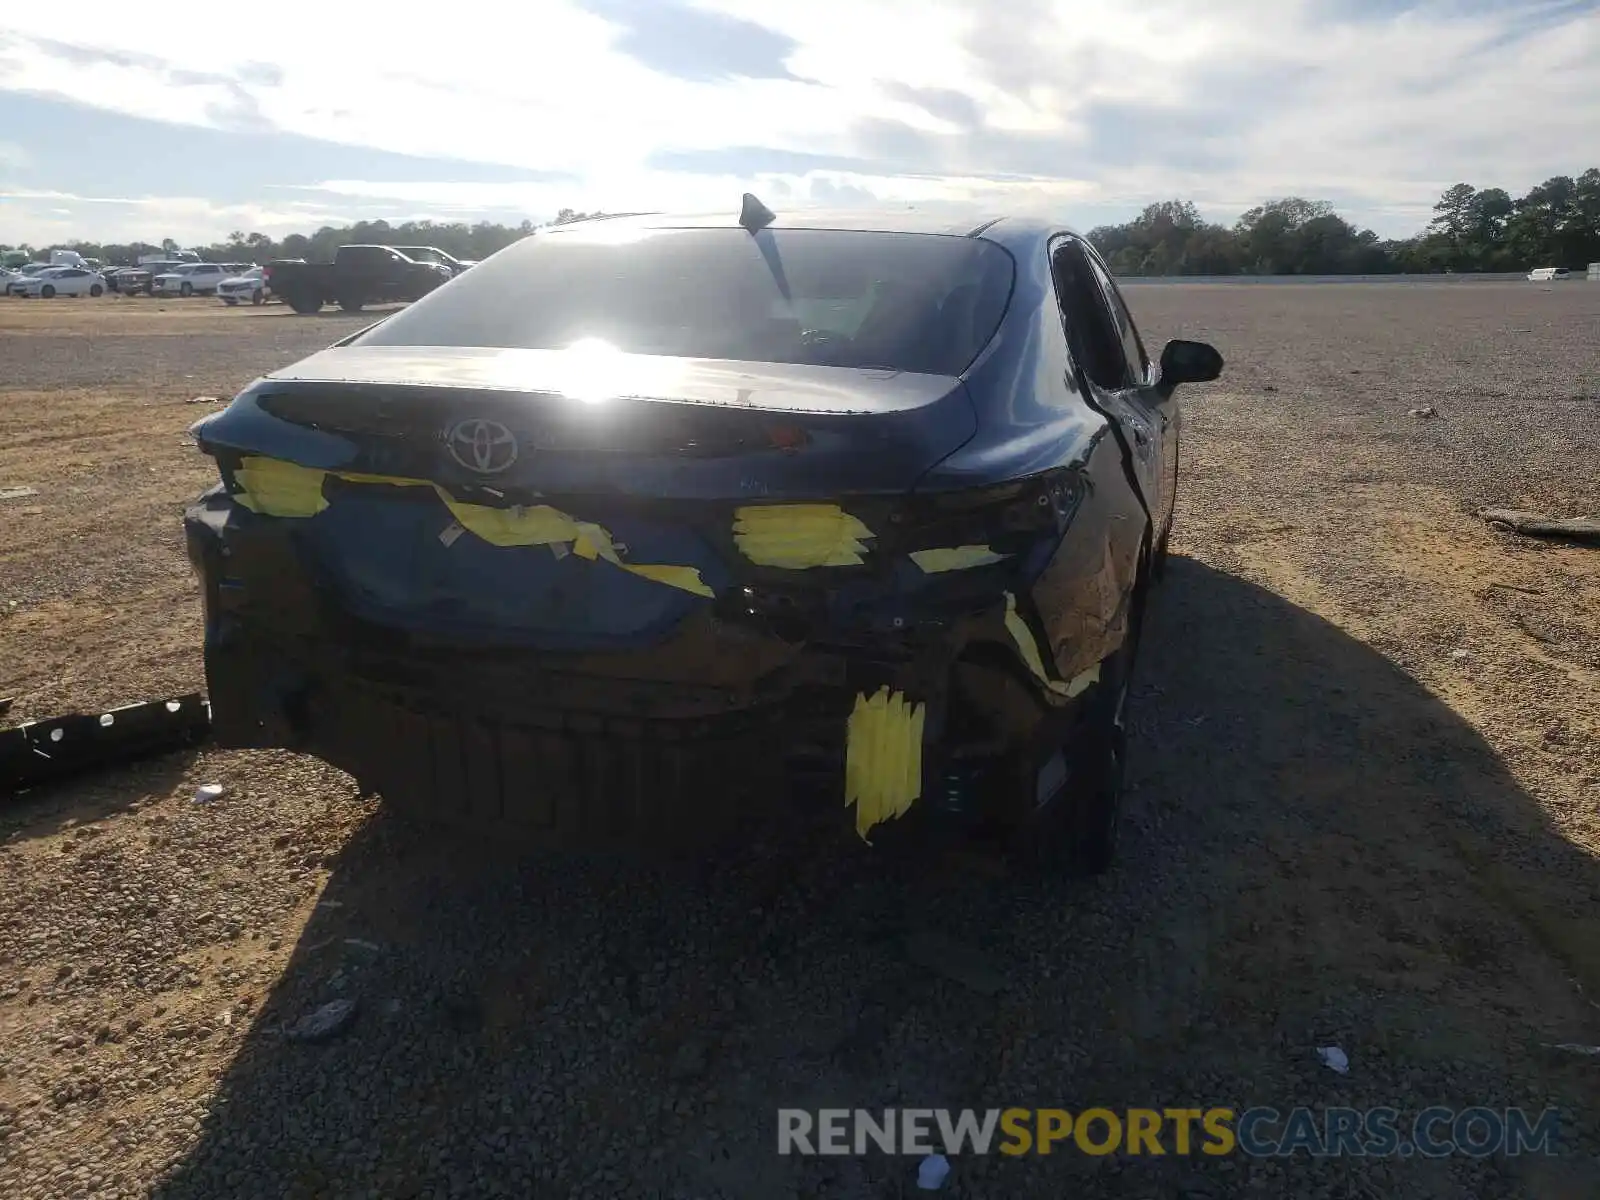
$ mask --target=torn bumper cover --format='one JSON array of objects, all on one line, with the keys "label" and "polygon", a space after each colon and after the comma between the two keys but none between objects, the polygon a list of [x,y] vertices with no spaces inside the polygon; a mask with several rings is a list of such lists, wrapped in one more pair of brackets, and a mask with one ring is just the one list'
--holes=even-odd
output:
[{"label": "torn bumper cover", "polygon": [[98,713],[78,713],[30,722],[0,731],[0,796],[97,768],[118,764],[199,744],[210,734],[210,707],[200,695],[191,693],[169,699],[141,702]]},{"label": "torn bumper cover", "polygon": [[836,769],[844,806],[860,836],[920,808],[973,760],[1013,757],[1071,718],[1117,639],[1114,614],[1095,613],[1102,636],[1075,652],[1079,668],[1063,679],[1026,585],[1056,562],[1079,495],[1055,482],[1022,498],[1032,524],[1013,520],[1003,538],[975,541],[969,516],[922,524],[917,549],[898,532],[904,513],[825,504],[711,505],[664,520],[655,510],[469,500],[429,480],[311,469],[250,456],[224,463],[224,481],[185,515],[189,552],[205,588],[207,672],[217,739],[225,746],[296,748],[337,765],[392,803],[446,818],[528,827],[557,842],[673,840],[749,818],[780,783],[779,768],[797,758]]}]

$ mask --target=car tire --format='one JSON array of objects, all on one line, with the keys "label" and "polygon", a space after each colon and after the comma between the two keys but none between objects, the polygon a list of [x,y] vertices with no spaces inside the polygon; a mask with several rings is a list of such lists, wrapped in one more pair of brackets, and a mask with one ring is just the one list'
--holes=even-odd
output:
[{"label": "car tire", "polygon": [[364,300],[359,297],[341,297],[338,302],[341,309],[348,313],[357,313],[361,311],[364,306]]},{"label": "car tire", "polygon": [[1171,531],[1170,523],[1161,534],[1151,558],[1150,570],[1152,582],[1160,582],[1165,576],[1168,557],[1168,547]]},{"label": "car tire", "polygon": [[312,315],[320,311],[322,304],[322,300],[302,295],[294,294],[287,297],[287,301],[295,313],[302,315]]},{"label": "car tire", "polygon": [[[1060,749],[1066,756],[1067,776],[1054,794],[1017,829],[1017,856],[1024,865],[1054,876],[1089,877],[1105,874],[1115,862],[1118,846],[1127,751],[1124,714],[1141,635],[1145,588],[1142,582],[1136,586],[1129,634],[1120,648],[1101,663],[1101,680],[1083,695],[1086,707],[1067,744]],[[1036,802],[1037,775],[1030,775],[1025,782],[1027,802]]]},{"label": "car tire", "polygon": [[41,298],[48,299],[54,298],[57,293],[55,288],[51,285],[46,284],[42,287],[40,292]]},{"label": "car tire", "polygon": [[[1102,662],[1103,681],[1086,694],[1087,709],[1068,746],[1060,748],[1066,756],[1066,774],[1060,786],[1017,831],[1017,854],[1025,865],[1048,874],[1077,877],[1105,874],[1115,860],[1120,822],[1121,796],[1126,758],[1126,738],[1121,719],[1121,707],[1126,697],[1128,671],[1124,665],[1131,657],[1124,648]],[[1036,776],[1027,779],[1028,799],[1034,799]]]},{"label": "car tire", "polygon": [[251,299],[252,306],[259,306],[263,304],[265,300],[264,292],[258,289],[252,292]]},{"label": "car tire", "polygon": [[179,295],[184,298],[192,297],[194,289],[190,283],[185,282],[180,285]]},{"label": "car tire", "polygon": [[103,295],[104,291],[103,287],[97,284],[91,286],[89,290],[89,295],[94,298],[98,298]]}]

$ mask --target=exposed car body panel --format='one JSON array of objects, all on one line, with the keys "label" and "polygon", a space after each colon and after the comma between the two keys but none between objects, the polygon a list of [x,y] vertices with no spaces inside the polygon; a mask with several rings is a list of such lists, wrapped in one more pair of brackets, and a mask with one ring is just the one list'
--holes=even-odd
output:
[{"label": "exposed car body panel", "polygon": [[[1018,264],[1009,303],[991,339],[960,377],[830,366],[486,348],[343,344],[260,380],[194,430],[225,478],[187,514],[188,547],[206,586],[207,661],[218,737],[225,744],[306,748],[387,794],[427,797],[556,833],[657,836],[677,803],[727,813],[696,791],[736,773],[710,744],[742,747],[741,770],[765,769],[795,748],[842,756],[849,728],[848,794],[862,831],[896,814],[971,755],[989,755],[1028,777],[1083,715],[1082,696],[1131,636],[1151,551],[1170,516],[1177,413],[1153,369],[1102,387],[1076,361],[1050,256],[1069,230],[1003,219],[958,231],[1000,245]],[[895,215],[798,226],[904,231]],[[889,753],[857,770],[858,724]],[[621,218],[645,228],[683,218]],[[424,305],[451,303],[445,288]]]}]

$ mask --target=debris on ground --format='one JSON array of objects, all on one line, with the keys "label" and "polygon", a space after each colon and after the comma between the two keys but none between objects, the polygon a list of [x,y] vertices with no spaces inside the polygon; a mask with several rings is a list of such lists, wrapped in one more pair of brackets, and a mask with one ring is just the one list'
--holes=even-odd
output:
[{"label": "debris on ground", "polygon": [[1481,508],[1476,515],[1491,525],[1530,537],[1567,539],[1600,545],[1600,519],[1587,517],[1577,518],[1555,518],[1522,510]]},{"label": "debris on ground", "polygon": [[919,1166],[917,1178],[917,1190],[932,1191],[940,1190],[951,1170],[950,1164],[943,1154],[930,1154],[922,1160]]},{"label": "debris on ground", "polygon": [[224,785],[216,783],[202,784],[197,788],[194,797],[195,803],[210,803],[220,799],[227,793]]},{"label": "debris on ground", "polygon": [[974,949],[936,932],[924,930],[908,934],[905,944],[906,955],[913,963],[956,982],[981,995],[994,997],[1006,987],[1005,979]]},{"label": "debris on ground", "polygon": [[1487,589],[1496,589],[1512,591],[1532,595],[1542,595],[1543,591],[1539,588],[1494,581],[1487,585]]},{"label": "debris on ground", "polygon": [[115,765],[201,743],[210,733],[209,706],[197,692],[169,699],[141,702],[105,711],[71,714],[24,723],[0,732],[0,795],[95,768]]},{"label": "debris on ground", "polygon": [[1318,1047],[1316,1051],[1320,1061],[1338,1074],[1347,1074],[1349,1070],[1349,1062],[1348,1057],[1342,1049],[1336,1046]]},{"label": "debris on ground", "polygon": [[285,1036],[291,1040],[305,1042],[316,1042],[330,1039],[344,1032],[354,1020],[358,1007],[355,999],[339,999],[327,1003],[307,1014],[285,1030]]},{"label": "debris on ground", "polygon": [[36,488],[25,486],[0,487],[0,501],[6,501],[35,496],[39,494]]},{"label": "debris on ground", "polygon": [[184,402],[189,404],[212,403],[218,403],[222,402],[223,398],[219,396],[209,395],[197,395]]},{"label": "debris on ground", "polygon": [[1424,419],[1433,418],[1438,415],[1436,408],[1430,404],[1408,410],[1408,417]]}]

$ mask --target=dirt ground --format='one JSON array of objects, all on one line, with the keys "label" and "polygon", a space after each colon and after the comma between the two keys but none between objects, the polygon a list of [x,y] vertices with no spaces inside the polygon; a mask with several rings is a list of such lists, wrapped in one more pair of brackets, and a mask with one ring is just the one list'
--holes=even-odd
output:
[{"label": "dirt ground", "polygon": [[[1600,285],[1135,285],[1127,293],[1152,349],[1171,335],[1213,340],[1229,361],[1222,382],[1189,392],[1173,565],[1154,605],[1132,704],[1130,824],[1119,869],[1095,884],[1011,878],[990,862],[883,858],[847,843],[765,843],[713,868],[507,855],[407,839],[340,774],[289,755],[201,750],[14,799],[0,813],[0,1195],[11,1197],[595,1196],[892,1197],[911,1191],[916,1160],[777,1157],[777,1107],[1395,1107],[1404,1118],[1432,1105],[1560,1110],[1558,1155],[1352,1158],[1084,1155],[956,1160],[945,1193],[958,1196],[1592,1197],[1600,1193],[1600,1059],[1555,1047],[1600,1041],[1600,550],[1518,539],[1476,519],[1481,504],[1600,516]],[[202,687],[198,593],[182,550],[181,507],[212,478],[184,430],[256,374],[322,347],[371,318],[111,299],[0,303],[0,486],[38,490],[0,503],[0,697],[15,697],[11,721]],[[314,1046],[283,1037],[284,1024],[336,997],[359,1002],[348,1031]],[[1348,1075],[1318,1063],[1323,1045],[1348,1052]],[[216,804],[195,804],[196,784],[227,786]]]}]

